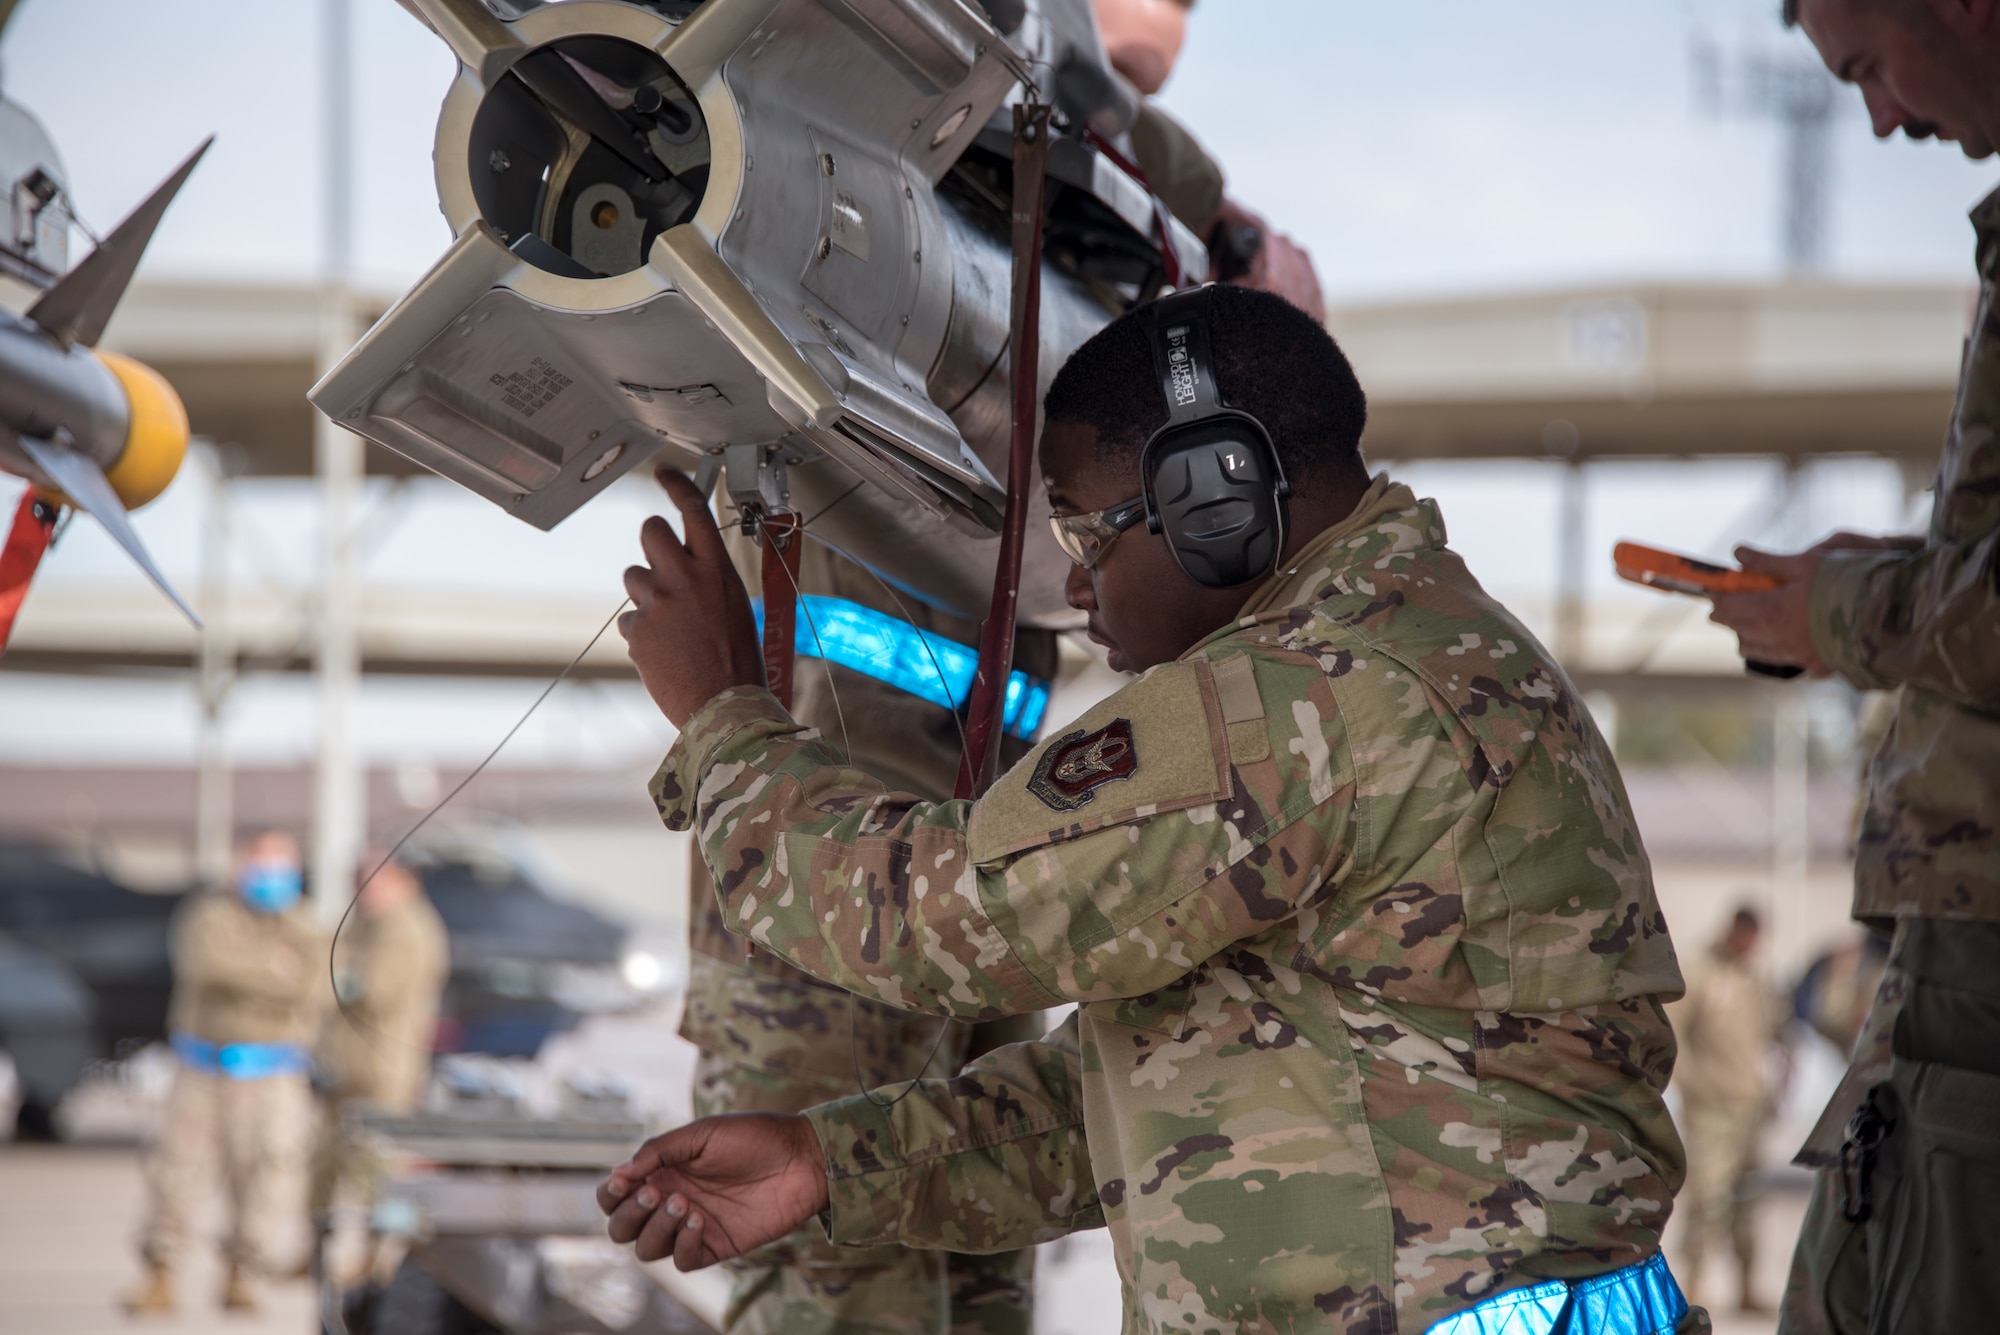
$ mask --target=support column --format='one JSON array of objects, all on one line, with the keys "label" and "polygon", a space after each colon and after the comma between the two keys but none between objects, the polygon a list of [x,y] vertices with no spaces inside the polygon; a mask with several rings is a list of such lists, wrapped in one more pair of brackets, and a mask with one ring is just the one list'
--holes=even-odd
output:
[{"label": "support column", "polygon": [[234,839],[233,782],[226,741],[226,708],[236,677],[236,644],[229,612],[230,582],[228,571],[231,519],[231,501],[224,459],[212,441],[198,440],[195,449],[205,484],[205,519],[201,543],[199,604],[202,618],[198,675],[199,721],[195,858],[197,880],[205,887],[226,884],[230,878]]},{"label": "support column", "polygon": [[[361,438],[315,415],[315,455],[322,514],[318,632],[315,659],[318,682],[318,733],[311,870],[321,913],[337,918],[351,894],[365,829],[365,771],[355,732],[355,706],[361,675],[359,554],[357,548],[357,518],[364,478],[364,444]],[[345,293],[329,292],[323,330],[322,371],[348,349],[354,336]]]},{"label": "support column", "polygon": [[1587,522],[1587,481],[1582,462],[1573,456],[1562,463],[1558,525],[1558,565],[1553,654],[1568,673],[1574,674],[1583,667],[1585,623],[1585,545]]},{"label": "support column", "polygon": [[[365,776],[354,730],[354,707],[360,679],[359,603],[360,573],[355,531],[364,471],[364,441],[316,413],[314,417],[315,466],[321,494],[322,520],[318,632],[315,655],[318,684],[318,724],[311,876],[321,913],[330,920],[338,917],[352,893],[365,825]],[[352,176],[350,130],[351,43],[350,0],[322,0],[322,299],[317,373],[323,375],[348,351],[358,334],[355,306],[346,284],[352,267]]]},{"label": "support column", "polygon": [[1810,857],[1810,792],[1809,788],[1810,696],[1803,682],[1772,688],[1773,766],[1773,809],[1772,924],[1770,956],[1775,972],[1794,970],[1803,963],[1808,917]]}]

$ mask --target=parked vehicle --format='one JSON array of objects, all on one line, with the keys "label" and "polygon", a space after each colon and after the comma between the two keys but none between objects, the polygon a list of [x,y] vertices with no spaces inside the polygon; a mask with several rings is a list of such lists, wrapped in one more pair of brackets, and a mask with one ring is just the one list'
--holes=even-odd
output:
[{"label": "parked vehicle", "polygon": [[[46,1140],[59,1134],[54,1109],[94,1059],[119,1059],[164,1038],[171,987],[169,923],[185,893],[142,893],[32,846],[0,843],[0,1047],[12,1059],[20,1088],[16,1136]],[[572,1029],[584,1014],[627,1007],[637,999],[623,925],[552,894],[546,880],[521,863],[478,845],[454,844],[412,855],[411,861],[446,925],[453,962],[437,1033],[439,1050],[532,1058],[550,1035]]]}]

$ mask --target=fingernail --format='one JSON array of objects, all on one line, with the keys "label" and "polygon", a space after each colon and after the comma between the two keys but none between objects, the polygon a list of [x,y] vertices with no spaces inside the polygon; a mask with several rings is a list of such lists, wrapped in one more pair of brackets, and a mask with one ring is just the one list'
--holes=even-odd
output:
[{"label": "fingernail", "polygon": [[629,1187],[623,1179],[613,1176],[606,1184],[606,1191],[615,1198],[624,1196]]},{"label": "fingernail", "polygon": [[695,1215],[688,1220],[685,1226],[687,1230],[691,1232],[700,1230],[702,1226],[702,1219],[699,1215]]},{"label": "fingernail", "polygon": [[636,1198],[637,1202],[642,1208],[650,1210],[656,1208],[659,1203],[658,1193],[648,1186],[641,1189]]},{"label": "fingernail", "polygon": [[687,1211],[687,1203],[683,1197],[677,1194],[668,1199],[665,1210],[670,1217],[678,1217]]}]

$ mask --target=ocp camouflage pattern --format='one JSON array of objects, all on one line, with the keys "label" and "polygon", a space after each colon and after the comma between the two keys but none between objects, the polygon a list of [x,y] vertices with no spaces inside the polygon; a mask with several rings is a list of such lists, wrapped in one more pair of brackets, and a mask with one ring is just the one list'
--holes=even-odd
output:
[{"label": "ocp camouflage pattern", "polygon": [[1981,285],[1954,413],[1945,439],[1927,541],[1916,550],[1835,552],[1823,562],[1810,594],[1814,645],[1827,665],[1862,689],[1901,689],[1891,726],[1869,764],[1867,803],[1857,840],[1854,916],[1886,932],[1899,915],[2000,920],[2000,438],[2000,308],[2000,191],[1973,210]]},{"label": "ocp camouflage pattern", "polygon": [[[727,930],[698,849],[690,849],[690,970],[681,1034],[699,1049],[692,1099],[697,1116],[744,1111],[791,1113],[864,1089],[958,1069],[970,1054],[1042,1033],[1039,1015],[1022,1015],[980,1025],[948,1024],[860,998],[815,979]],[[1028,1335],[1033,1327],[1034,1251],[968,1255],[893,1246],[841,1247],[815,1222],[729,1266],[734,1281],[723,1327],[736,1335]],[[862,767],[909,791],[939,797],[949,793],[957,771],[961,733],[952,712],[843,665],[802,657],[795,675],[793,716],[831,729]],[[807,544],[797,576],[800,590],[847,599],[961,642],[977,642],[978,627],[889,591],[871,573],[818,544]],[[1017,637],[1015,666],[1039,676],[1053,675],[1058,653],[1052,633],[1024,628]],[[763,553],[729,523],[724,535],[741,573],[754,585]],[[1027,744],[1007,738],[1017,756]]]},{"label": "ocp camouflage pattern", "polygon": [[903,1009],[983,1019],[1076,1001],[1080,1009],[1045,1040],[1001,1048],[890,1107],[852,1096],[813,1110],[833,1178],[828,1223],[834,1241],[1000,1250],[1102,1223],[1112,1229],[1131,1331],[1417,1331],[1506,1287],[1610,1271],[1656,1252],[1684,1162],[1662,1096],[1675,1051],[1661,1003],[1680,994],[1681,979],[1626,797],[1608,749],[1561,670],[1448,550],[1436,507],[1379,478],[1356,509],[1249,600],[1241,620],[1135,681],[1058,735],[1129,725],[1134,764],[1075,810],[1056,810],[1031,792],[1032,754],[976,803],[923,803],[841,765],[837,752],[756,689],[726,691],[693,719],[653,782],[663,820],[700,838],[728,925],[820,978]]}]

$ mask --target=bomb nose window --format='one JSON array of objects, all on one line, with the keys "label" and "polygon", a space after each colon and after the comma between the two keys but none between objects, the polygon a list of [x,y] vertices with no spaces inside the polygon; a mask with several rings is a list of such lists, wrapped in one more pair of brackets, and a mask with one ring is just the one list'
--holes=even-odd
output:
[{"label": "bomb nose window", "polygon": [[614,276],[641,267],[656,236],[693,218],[705,194],[710,168],[710,149],[705,117],[691,91],[656,53],[622,39],[591,36],[565,39],[530,51],[487,93],[474,120],[471,161],[486,168],[474,173],[473,187],[482,215],[514,252],[540,267],[570,277]]}]

